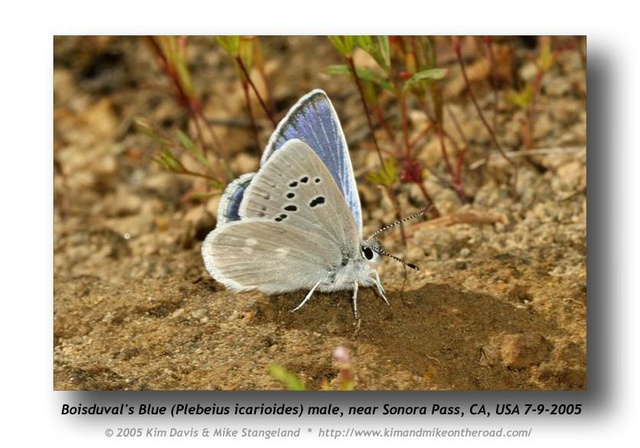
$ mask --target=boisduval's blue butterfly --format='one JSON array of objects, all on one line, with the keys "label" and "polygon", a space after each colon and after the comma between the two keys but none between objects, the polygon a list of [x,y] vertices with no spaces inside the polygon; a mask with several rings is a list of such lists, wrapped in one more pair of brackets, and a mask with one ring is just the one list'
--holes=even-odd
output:
[{"label": "boisduval's blue butterfly", "polygon": [[327,292],[352,289],[354,315],[358,319],[357,298],[359,284],[365,287],[375,286],[377,292],[388,305],[384,290],[375,266],[381,255],[388,255],[378,243],[363,239],[361,206],[346,142],[338,117],[327,95],[321,90],[313,90],[298,101],[279,124],[271,137],[263,154],[259,171],[243,175],[227,186],[220,201],[217,227],[204,240],[202,252],[206,268],[215,279],[234,291],[258,290],[270,294],[308,289],[308,294],[294,310],[300,309],[316,291]]}]

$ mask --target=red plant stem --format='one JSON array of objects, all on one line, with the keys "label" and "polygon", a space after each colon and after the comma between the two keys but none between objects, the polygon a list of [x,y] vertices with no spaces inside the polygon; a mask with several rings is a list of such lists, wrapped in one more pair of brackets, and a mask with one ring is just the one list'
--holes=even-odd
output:
[{"label": "red plant stem", "polygon": [[534,146],[533,138],[535,125],[535,117],[537,110],[537,100],[541,86],[543,75],[544,77],[544,71],[538,67],[538,70],[532,84],[532,95],[531,102],[528,109],[527,113],[528,131],[528,136],[526,145],[526,149],[532,149]]},{"label": "red plant stem", "polygon": [[378,121],[387,134],[387,135],[393,146],[396,146],[395,136],[392,131],[388,123],[384,117],[384,114],[378,104],[374,108],[374,112]]},{"label": "red plant stem", "polygon": [[219,149],[216,153],[219,163],[215,165],[216,174],[220,179],[227,178],[230,182],[234,177],[228,168],[227,157],[227,152],[226,148],[217,136],[213,129],[208,123],[206,118],[198,101],[189,104],[195,107],[188,107],[187,109],[193,121],[195,127],[198,140],[204,156],[206,156],[208,146],[204,139],[204,132],[200,123],[201,120],[205,124],[214,144]]},{"label": "red plant stem", "polygon": [[393,203],[396,214],[396,221],[400,222],[399,226],[401,231],[401,237],[403,243],[406,247],[407,243],[406,235],[402,220],[402,216],[401,207],[399,202],[391,187],[388,186],[386,187],[388,195]]},{"label": "red plant stem", "polygon": [[451,186],[451,181],[442,176],[442,175],[429,166],[426,166],[425,169],[443,185],[447,187],[448,188],[454,189],[452,185]]},{"label": "red plant stem", "polygon": [[198,177],[219,182],[219,179],[216,178],[212,176],[202,173],[195,172],[182,167],[182,171],[178,174],[190,175],[191,176]]},{"label": "red plant stem", "polygon": [[[537,110],[537,101],[540,93],[542,81],[545,74],[545,70],[536,64],[537,70],[532,86],[532,97],[527,114],[528,126],[528,132],[529,134],[526,145],[526,149],[533,149],[534,145],[533,139],[535,123],[535,117]],[[561,49],[555,49],[551,57],[553,62],[556,60]]]},{"label": "red plant stem", "polygon": [[345,57],[356,83],[368,123],[374,143],[381,167],[384,171],[385,165],[382,156],[381,151],[376,138],[373,125],[370,114],[369,110],[366,104],[364,93],[360,80],[357,74],[357,72],[353,58],[350,55]]},{"label": "red plant stem", "polygon": [[[419,104],[422,108],[430,123],[430,125],[436,128],[440,139],[444,160],[451,178],[451,181],[445,179],[433,170],[428,167],[429,172],[437,178],[443,184],[455,191],[462,202],[468,202],[468,196],[464,193],[461,182],[461,168],[457,170],[454,170],[446,152],[444,145],[444,137],[446,137],[454,146],[458,154],[466,151],[461,151],[456,142],[438,122],[430,114],[426,104],[424,101],[419,101]],[[455,119],[453,124],[457,126]],[[439,213],[436,208],[436,213]]]},{"label": "red plant stem", "polygon": [[246,67],[243,62],[240,56],[236,56],[235,59],[238,64],[244,75],[246,80],[252,88],[262,107],[269,119],[272,123],[274,128],[278,125],[272,113],[262,98],[257,88],[251,79]]},{"label": "red plant stem", "polygon": [[416,182],[424,197],[426,198],[435,217],[439,217],[440,213],[435,204],[435,203],[430,195],[426,189],[426,188],[423,181],[419,181],[421,182]]},{"label": "red plant stem", "polygon": [[455,180],[455,172],[453,167],[449,159],[448,155],[446,151],[446,146],[444,140],[444,134],[441,126],[438,126],[438,130],[437,132],[440,143],[441,151],[443,159],[452,179]]},{"label": "red plant stem", "polygon": [[464,166],[464,161],[466,154],[466,149],[458,153],[456,169],[457,176],[455,185],[459,188],[457,192],[460,198],[466,203],[470,202],[467,196],[464,191],[464,186],[462,180],[462,174]]},{"label": "red plant stem", "polygon": [[[409,139],[407,103],[406,96],[403,88],[398,88],[397,91],[400,92],[398,100],[400,104],[401,120],[402,129],[406,153],[405,157],[409,160],[411,160],[411,147]],[[405,62],[409,61],[413,61],[413,65],[406,68],[412,74],[416,72],[417,58],[415,52],[415,38],[409,38],[408,40],[410,44],[406,46],[410,47],[407,51],[407,55],[405,58]]]},{"label": "red plant stem", "polygon": [[496,63],[495,54],[493,50],[493,38],[490,36],[486,36],[482,39],[487,47],[488,51],[491,70],[493,98],[493,108],[492,127],[495,129],[497,126],[498,98],[498,94],[497,85],[498,80]]},{"label": "red plant stem", "polygon": [[400,92],[400,97],[398,98],[400,103],[401,121],[403,137],[403,141],[405,146],[405,156],[407,160],[411,160],[411,148],[409,137],[407,108],[406,95]]},{"label": "red plant stem", "polygon": [[451,183],[454,190],[463,203],[469,202],[464,190],[462,183],[462,170],[465,152],[465,151],[458,152],[458,156],[456,158],[456,166],[454,167],[451,163],[447,153],[444,133],[440,128],[438,134],[439,137],[444,160],[451,177]]},{"label": "red plant stem", "polygon": [[449,107],[447,106],[447,112],[459,135],[459,137],[464,143],[464,148],[461,149],[454,138],[449,135],[443,128],[445,135],[451,142],[455,148],[457,153],[460,153],[461,151],[465,151],[468,146],[466,137],[457,119]]},{"label": "red plant stem", "polygon": [[[186,94],[175,69],[169,62],[162,49],[154,37],[148,37],[148,41],[160,61],[161,68],[169,79],[174,88],[174,92],[179,104],[187,111],[193,120],[200,145],[204,155],[207,151],[207,146],[204,141],[204,135],[198,119],[201,119],[204,123],[208,123],[204,114],[200,102],[195,98],[190,97]],[[211,126],[207,125],[208,130],[212,140],[218,149],[218,157],[222,159],[222,172],[216,173],[222,178],[226,178],[230,180],[233,179],[228,169],[226,159],[227,153],[226,149],[213,130]]]},{"label": "red plant stem", "polygon": [[259,139],[258,131],[257,127],[253,113],[249,93],[249,87],[248,83],[243,81],[241,84],[243,89],[246,103],[250,121],[252,129],[256,143],[256,147],[259,148],[261,147]]},{"label": "red plant stem", "polygon": [[149,41],[154,51],[160,60],[160,64],[162,69],[170,80],[175,90],[175,93],[180,104],[185,108],[189,110],[192,109],[193,105],[191,101],[184,91],[180,82],[177,74],[173,67],[169,62],[160,46],[154,37],[149,37],[148,41]]},{"label": "red plant stem", "polygon": [[462,189],[462,178],[463,164],[466,154],[466,150],[464,150],[458,154],[456,167],[457,179],[457,184],[461,186],[461,191],[464,195],[464,191]]},{"label": "red plant stem", "polygon": [[415,146],[423,139],[427,136],[432,129],[432,123],[430,122],[412,139],[410,143],[412,148],[413,147],[417,147]]},{"label": "red plant stem", "polygon": [[[433,200],[424,185],[424,180],[421,178],[416,179],[411,170],[409,172],[412,182],[418,186],[425,199],[433,208],[435,216],[441,216]],[[413,160],[411,152],[411,149],[415,147],[416,142],[421,138],[421,135],[426,133],[429,129],[428,127],[412,142],[408,140],[408,130],[406,126],[407,122],[406,115],[403,119],[403,131],[405,138],[405,146],[407,150],[405,157],[409,161]],[[427,168],[428,170],[446,184],[449,184],[431,170]],[[425,113],[433,125],[433,122],[426,111],[426,106],[423,102],[421,103],[425,109]],[[395,85],[397,91],[401,91],[401,86]],[[406,113],[406,101],[405,104],[405,115]]]},{"label": "red plant stem", "polygon": [[204,113],[200,111],[199,117],[206,125],[207,130],[214,143],[219,150],[217,155],[220,160],[221,158],[222,167],[228,179],[232,181],[233,176],[228,167],[228,152],[225,145],[224,145],[215,132],[212,126],[204,115]]},{"label": "red plant stem", "polygon": [[190,114],[192,117],[196,130],[197,137],[200,145],[203,149],[203,153],[207,154],[206,153],[206,144],[205,144],[203,132],[200,125],[198,117],[197,112],[191,109],[189,109]]},{"label": "red plant stem", "polygon": [[467,91],[471,99],[482,122],[489,133],[494,144],[506,161],[513,167],[514,171],[512,196],[517,196],[517,181],[518,173],[517,166],[506,154],[499,143],[492,128],[489,125],[484,116],[471,87],[462,57],[460,43],[458,38],[454,37],[453,40],[453,46],[459,63],[461,67],[462,73],[467,87]]},{"label": "red plant stem", "polygon": [[[469,202],[469,198],[464,191],[462,180],[462,174],[464,167],[464,161],[466,157],[468,145],[465,143],[465,147],[460,148],[454,139],[447,134],[448,139],[450,140],[456,149],[457,157],[456,174],[457,172],[457,184],[459,187],[458,195],[463,202]],[[467,140],[455,116],[449,107],[447,107],[447,112],[451,119],[463,142]]]},{"label": "red plant stem", "polygon": [[[443,133],[445,137],[449,139],[458,152],[460,149],[455,140],[449,134],[444,127],[439,124],[437,120],[433,117],[428,109],[427,105],[425,101],[419,101],[419,104],[429,121],[430,125],[434,127]],[[454,118],[454,125],[458,125]],[[426,128],[427,130],[430,128]]]},{"label": "red plant stem", "polygon": [[451,177],[452,186],[460,198],[464,200],[465,196],[460,183],[461,178],[460,173],[451,163],[446,149],[446,145],[442,128],[439,128],[438,132],[438,136],[440,143],[442,155],[446,165]]},{"label": "red plant stem", "polygon": [[[177,170],[171,170],[177,174],[188,175],[198,177],[214,181],[220,183],[222,178],[225,176],[219,177],[215,177],[211,175],[203,173],[192,171],[186,168],[182,162],[173,155],[173,152],[167,149],[172,155],[179,167],[179,171]],[[166,142],[167,146],[172,143],[171,140],[160,132],[159,131],[159,135],[163,142]],[[183,151],[191,157],[191,158],[197,162],[199,162],[191,151]],[[181,150],[185,149],[174,142],[173,146]],[[216,175],[220,175],[220,173],[216,173]],[[165,145],[161,143],[162,146],[166,146]]]}]

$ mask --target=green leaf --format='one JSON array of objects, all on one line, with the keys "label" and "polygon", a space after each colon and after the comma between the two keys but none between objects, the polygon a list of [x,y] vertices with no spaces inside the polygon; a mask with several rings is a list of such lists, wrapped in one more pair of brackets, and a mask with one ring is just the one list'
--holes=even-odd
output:
[{"label": "green leaf", "polygon": [[388,73],[390,67],[390,50],[389,41],[387,36],[376,36],[376,40],[371,36],[357,36],[355,39],[356,45],[373,57],[377,64]]},{"label": "green leaf", "polygon": [[[361,68],[357,68],[356,71],[358,77],[363,80],[368,81],[394,94],[396,91],[392,83],[381,75],[369,70]],[[325,73],[332,75],[352,75],[351,69],[346,65],[331,65],[324,69]]]},{"label": "green leaf", "polygon": [[207,168],[211,169],[210,165],[208,161],[205,157],[200,147],[194,144],[188,135],[182,131],[178,129],[176,133],[178,141],[181,146],[195,157],[198,161],[200,163]]},{"label": "green leaf", "polygon": [[549,41],[545,39],[542,43],[539,56],[537,62],[537,64],[541,71],[546,73],[550,70],[555,62],[557,54],[552,50],[551,45]]},{"label": "green leaf", "polygon": [[226,186],[226,184],[217,180],[213,179],[210,179],[208,183],[212,188],[212,189],[222,192]]},{"label": "green leaf", "polygon": [[184,167],[180,161],[167,149],[163,149],[158,156],[153,159],[164,169],[168,171],[175,172],[184,172]]},{"label": "green leaf", "polygon": [[333,75],[350,75],[352,74],[350,68],[346,65],[331,65],[326,67],[325,67],[324,71],[328,74]]},{"label": "green leaf", "polygon": [[290,372],[283,367],[277,364],[272,364],[269,368],[271,374],[274,378],[283,383],[288,390],[292,390],[301,391],[305,389],[299,378],[295,374]]},{"label": "green leaf", "polygon": [[223,189],[224,185],[221,183],[216,181],[211,183],[213,186],[213,192],[193,192],[189,194],[189,198],[194,201],[201,202],[206,202],[214,196],[219,194]]},{"label": "green leaf", "polygon": [[376,51],[375,44],[370,36],[362,35],[358,35],[360,36],[355,36],[355,45],[361,48],[366,52],[370,54],[374,53]]},{"label": "green leaf", "polygon": [[416,73],[410,78],[406,81],[403,87],[405,91],[418,85],[427,82],[443,79],[447,74],[449,70],[436,68],[421,71]]},{"label": "green leaf", "polygon": [[135,118],[134,122],[138,130],[144,134],[158,144],[163,147],[168,147],[171,143],[169,140],[159,135],[152,129],[150,124],[144,119],[140,118]]},{"label": "green leaf", "polygon": [[523,90],[519,92],[515,91],[510,92],[508,96],[509,101],[516,106],[522,109],[527,109],[531,104],[533,100],[533,89],[531,85],[527,85]]},{"label": "green leaf", "polygon": [[186,38],[182,38],[174,37],[171,42],[172,42],[171,46],[173,55],[171,62],[177,73],[179,82],[185,94],[188,98],[192,99],[195,97],[193,87],[191,80],[186,53]]},{"label": "green leaf", "polygon": [[216,42],[228,53],[234,57],[236,57],[239,53],[240,40],[240,36],[215,36]]},{"label": "green leaf", "polygon": [[355,37],[349,35],[347,36],[328,36],[328,38],[341,55],[345,57],[351,57],[353,53],[355,45]]},{"label": "green leaf", "polygon": [[397,165],[394,159],[390,158],[386,160],[385,159],[382,169],[378,171],[367,174],[367,179],[373,183],[378,185],[391,186],[397,181],[398,177],[398,172]]},{"label": "green leaf", "polygon": [[195,155],[198,151],[193,144],[190,138],[183,131],[178,129],[176,132],[176,134],[178,141],[182,147],[191,153]]},{"label": "green leaf", "polygon": [[383,68],[387,71],[389,71],[391,64],[391,56],[390,45],[388,36],[377,36],[378,43],[380,48],[380,55],[383,62]]},{"label": "green leaf", "polygon": [[251,37],[243,37],[240,39],[239,50],[239,55],[247,71],[250,72],[253,65],[254,43],[254,39]]}]

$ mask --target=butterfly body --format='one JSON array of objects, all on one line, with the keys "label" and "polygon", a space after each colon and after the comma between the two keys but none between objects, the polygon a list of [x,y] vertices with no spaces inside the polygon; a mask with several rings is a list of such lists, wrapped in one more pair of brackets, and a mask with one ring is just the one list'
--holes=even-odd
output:
[{"label": "butterfly body", "polygon": [[217,228],[208,235],[201,248],[206,268],[215,279],[234,291],[258,290],[270,294],[302,290],[309,291],[299,308],[317,291],[325,292],[352,290],[354,313],[357,318],[357,294],[359,285],[366,287],[375,286],[378,293],[386,300],[375,265],[379,259],[378,245],[362,239],[360,204],[346,144],[337,116],[324,92],[315,90],[301,99],[279,125],[267,146],[258,172],[242,176],[227,186],[219,207]]}]

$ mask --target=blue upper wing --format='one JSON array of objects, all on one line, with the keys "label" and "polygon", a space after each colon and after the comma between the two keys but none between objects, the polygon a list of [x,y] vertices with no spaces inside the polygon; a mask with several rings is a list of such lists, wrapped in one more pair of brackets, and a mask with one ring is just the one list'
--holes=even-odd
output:
[{"label": "blue upper wing", "polygon": [[[359,232],[362,232],[362,225],[361,206],[345,137],[337,115],[326,93],[319,89],[315,89],[304,96],[295,104],[280,122],[271,136],[263,153],[261,161],[261,166],[279,149],[288,141],[292,139],[298,139],[310,146],[323,162],[328,169],[345,199],[354,217]],[[240,219],[238,212],[245,190],[251,181],[253,173],[242,176],[227,186],[220,202],[218,214],[218,225]]]},{"label": "blue upper wing", "polygon": [[280,122],[271,137],[262,156],[261,165],[276,151],[291,139],[298,139],[308,144],[320,158],[327,167],[343,195],[354,217],[359,231],[362,230],[361,206],[348,149],[343,131],[337,115],[326,93],[318,88],[303,96]]},{"label": "blue upper wing", "polygon": [[249,185],[255,173],[248,173],[239,177],[229,184],[227,186],[220,200],[218,208],[218,225],[223,225],[229,222],[240,220],[239,211],[240,205],[246,189]]}]

